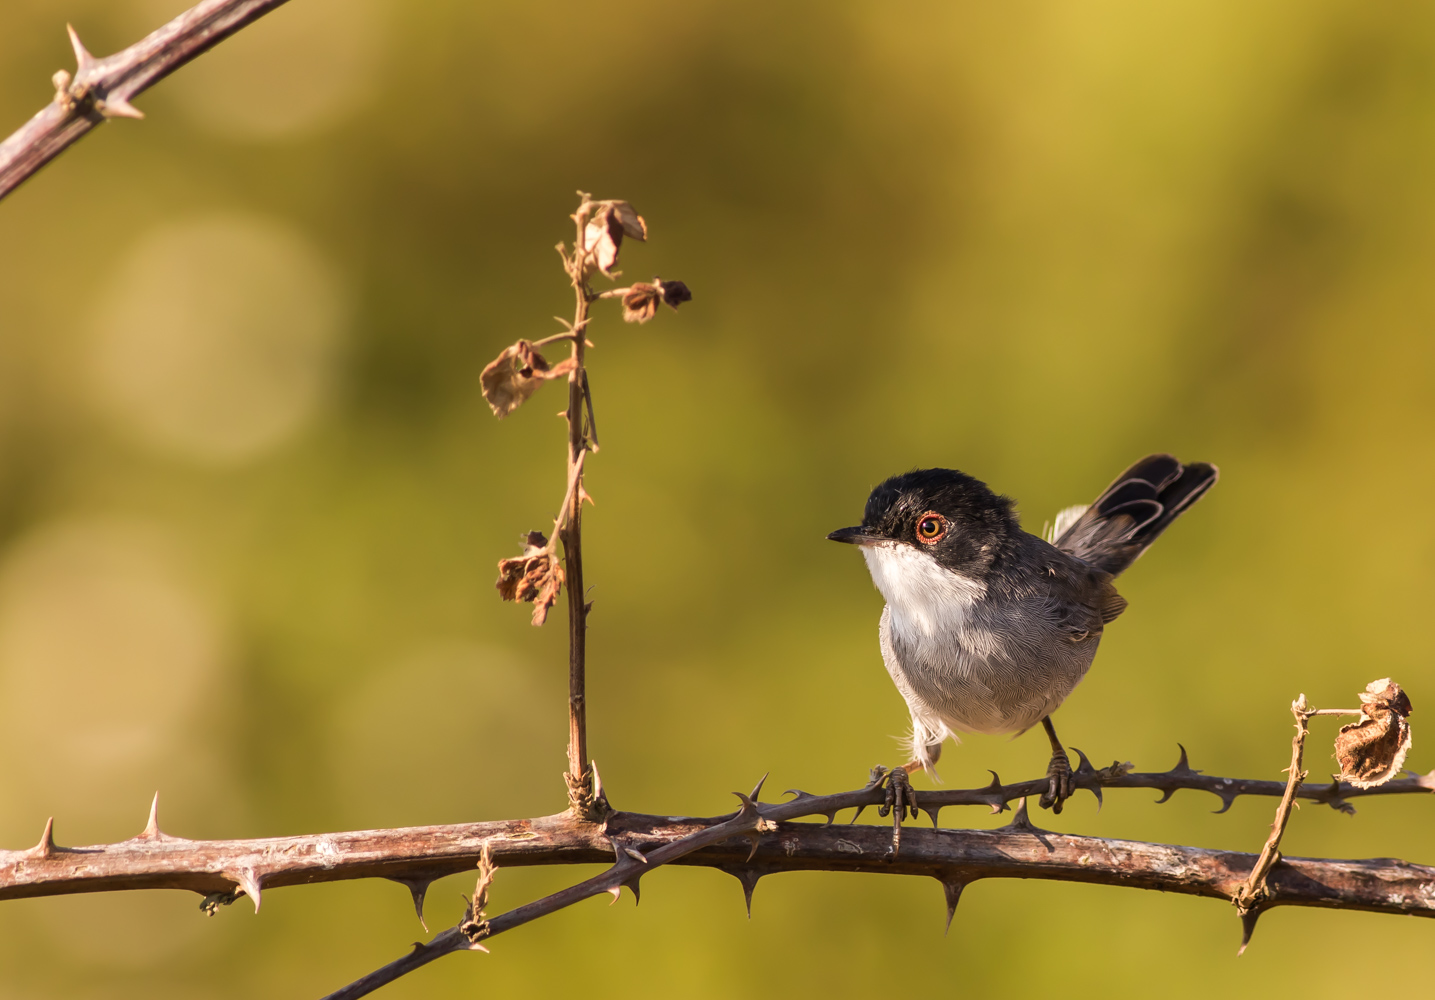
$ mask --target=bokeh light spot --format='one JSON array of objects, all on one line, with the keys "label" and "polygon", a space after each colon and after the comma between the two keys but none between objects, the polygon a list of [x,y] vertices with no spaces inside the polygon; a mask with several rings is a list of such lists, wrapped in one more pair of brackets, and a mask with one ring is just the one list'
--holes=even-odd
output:
[{"label": "bokeh light spot", "polygon": [[90,360],[94,386],[102,406],[141,441],[161,450],[210,463],[230,463],[257,457],[289,439],[318,410],[331,380],[342,323],[341,297],[331,268],[302,236],[281,223],[248,215],[224,214],[162,226],[141,239],[121,265],[95,316]]}]

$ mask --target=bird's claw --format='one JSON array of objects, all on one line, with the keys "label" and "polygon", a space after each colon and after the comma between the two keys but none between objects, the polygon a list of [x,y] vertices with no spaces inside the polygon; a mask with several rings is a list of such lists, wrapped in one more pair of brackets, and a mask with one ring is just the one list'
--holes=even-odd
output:
[{"label": "bird's claw", "polygon": [[901,823],[908,813],[912,819],[917,819],[919,812],[916,791],[911,786],[906,768],[898,767],[886,771],[882,778],[884,789],[884,800],[878,811],[880,816],[893,815],[893,855],[899,853],[901,837]]},{"label": "bird's claw", "polygon": [[1065,753],[1058,751],[1051,758],[1048,769],[1048,786],[1041,796],[1039,802],[1042,808],[1050,809],[1054,814],[1061,814],[1064,802],[1074,794],[1075,786],[1069,759]]},{"label": "bird's claw", "polygon": [[897,814],[896,819],[899,824],[908,810],[912,819],[918,818],[917,792],[911,786],[906,768],[898,767],[886,772],[884,779],[884,803],[879,809],[879,815],[885,817],[895,809]]}]

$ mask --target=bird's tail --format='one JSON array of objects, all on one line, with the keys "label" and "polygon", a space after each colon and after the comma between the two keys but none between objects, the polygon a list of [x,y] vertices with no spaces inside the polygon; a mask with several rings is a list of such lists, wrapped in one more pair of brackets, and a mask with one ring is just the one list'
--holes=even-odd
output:
[{"label": "bird's tail", "polygon": [[1141,459],[1119,476],[1107,490],[1057,537],[1054,544],[1058,549],[1077,557],[1114,576],[1122,572],[1184,511],[1199,499],[1218,479],[1218,468],[1208,463],[1182,464],[1170,454],[1154,454]]}]

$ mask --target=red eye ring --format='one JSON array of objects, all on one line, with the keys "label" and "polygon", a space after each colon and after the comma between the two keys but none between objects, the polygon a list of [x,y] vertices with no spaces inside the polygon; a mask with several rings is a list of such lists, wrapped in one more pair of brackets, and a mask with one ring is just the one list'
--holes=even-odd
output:
[{"label": "red eye ring", "polygon": [[930,511],[925,513],[918,519],[916,527],[916,535],[919,541],[925,544],[933,544],[941,540],[947,532],[947,519],[935,512]]}]

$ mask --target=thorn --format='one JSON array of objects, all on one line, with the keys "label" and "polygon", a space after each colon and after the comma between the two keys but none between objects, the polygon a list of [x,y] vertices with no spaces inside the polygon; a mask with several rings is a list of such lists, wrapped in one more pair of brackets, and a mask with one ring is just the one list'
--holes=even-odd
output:
[{"label": "thorn", "polygon": [[1236,798],[1238,793],[1230,792],[1213,792],[1222,799],[1223,803],[1222,808],[1213,812],[1213,814],[1218,815],[1222,814],[1229,810],[1233,804]]},{"label": "thorn", "polygon": [[760,793],[765,782],[770,772],[764,774],[754,787],[749,797],[754,803],[758,802]]},{"label": "thorn", "polygon": [[997,829],[1001,832],[1017,832],[1030,833],[1039,837],[1042,834],[1050,832],[1036,827],[1031,823],[1027,807],[1027,798],[1023,797],[1011,821],[1005,826]]},{"label": "thorn", "polygon": [[[1084,752],[1074,746],[1070,748],[1079,755],[1079,763],[1074,776],[1078,777],[1089,774],[1093,775],[1097,773]],[[1099,782],[1085,787],[1097,798],[1099,813],[1104,803],[1102,789]]]},{"label": "thorn", "polygon": [[635,906],[640,904],[640,895],[639,882],[641,875],[636,875],[631,878],[623,882],[622,886],[629,888],[633,895],[635,900]]},{"label": "thorn", "polygon": [[858,806],[853,816],[848,825],[855,825],[865,809],[867,804],[863,804]]},{"label": "thorn", "polygon": [[1240,914],[1242,925],[1242,939],[1238,952],[1238,956],[1243,954],[1250,941],[1262,910],[1254,908]]},{"label": "thorn", "polygon": [[1161,798],[1156,801],[1156,804],[1162,804],[1169,800],[1175,793],[1179,789],[1173,788],[1164,790]]},{"label": "thorn", "polygon": [[933,829],[939,828],[939,823],[938,819],[941,806],[922,806],[923,810],[929,815],[933,823]]},{"label": "thorn", "polygon": [[96,100],[95,107],[105,118],[113,118],[118,117],[136,119],[142,119],[146,116],[121,96],[108,96],[104,98]]},{"label": "thorn", "polygon": [[732,865],[728,866],[719,866],[721,870],[733,876],[739,880],[743,889],[748,919],[751,920],[752,898],[754,890],[760,877],[767,873],[762,869],[746,865]]},{"label": "thorn", "polygon": [[760,844],[760,836],[755,830],[747,835],[751,845],[749,854],[746,860],[750,862],[754,856]]},{"label": "thorn", "polygon": [[617,901],[621,896],[621,887],[611,887],[605,890],[613,896],[612,902],[610,902],[610,906],[617,902]]},{"label": "thorn", "polygon": [[142,840],[161,840],[164,836],[159,829],[157,818],[158,792],[156,791],[153,798],[146,826],[140,835],[135,839]]},{"label": "thorn", "polygon": [[76,31],[71,24],[67,24],[67,30],[77,62],[77,77],[89,70],[95,61],[93,57],[81,42]]},{"label": "thorn", "polygon": [[939,876],[938,879],[943,887],[946,906],[946,923],[944,933],[949,932],[952,921],[962,893],[967,883],[957,879]]},{"label": "thorn", "polygon": [[245,868],[233,873],[224,873],[226,877],[236,882],[238,888],[253,901],[256,915],[259,911],[261,900],[261,892],[260,881],[253,868]]},{"label": "thorn", "polygon": [[1188,757],[1186,749],[1183,744],[1177,743],[1180,750],[1180,756],[1177,764],[1167,774],[1201,774],[1200,770],[1193,769],[1189,766]]},{"label": "thorn", "polygon": [[49,858],[56,850],[53,835],[54,818],[49,817],[41,837],[37,845],[26,852],[27,856],[34,858]]},{"label": "thorn", "polygon": [[615,854],[615,859],[619,864],[624,860],[625,856],[646,865],[648,864],[648,859],[637,849],[619,844],[615,837],[609,836],[608,838],[611,846]]},{"label": "thorn", "polygon": [[396,878],[392,880],[405,886],[410,892],[416,914],[425,932],[429,932],[424,915],[424,905],[427,891],[432,881],[428,879],[414,879]]},{"label": "thorn", "polygon": [[[595,759],[589,763],[593,773],[593,793],[596,801],[604,801],[604,796],[602,782],[598,767]],[[587,609],[585,606],[585,616]]]}]

